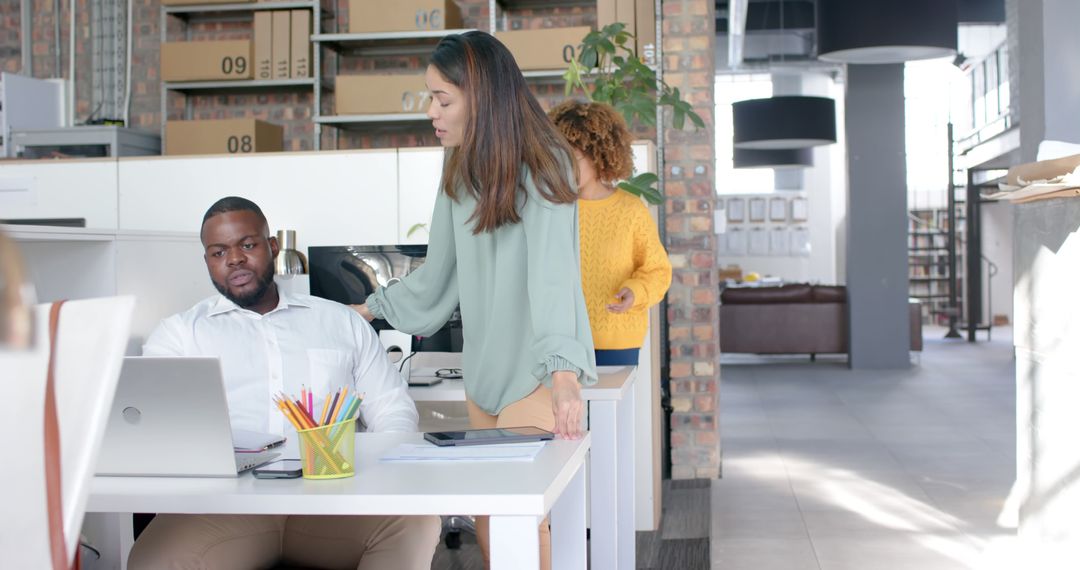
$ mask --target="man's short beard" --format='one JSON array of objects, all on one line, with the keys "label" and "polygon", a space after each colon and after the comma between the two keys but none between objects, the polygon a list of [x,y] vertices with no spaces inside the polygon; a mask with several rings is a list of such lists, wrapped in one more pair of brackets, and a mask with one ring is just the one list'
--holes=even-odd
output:
[{"label": "man's short beard", "polygon": [[261,274],[256,273],[255,278],[257,286],[251,293],[241,296],[237,296],[232,294],[227,287],[214,280],[211,281],[219,293],[238,306],[244,308],[250,308],[256,304],[262,298],[273,283],[273,265],[268,265],[265,271]]}]

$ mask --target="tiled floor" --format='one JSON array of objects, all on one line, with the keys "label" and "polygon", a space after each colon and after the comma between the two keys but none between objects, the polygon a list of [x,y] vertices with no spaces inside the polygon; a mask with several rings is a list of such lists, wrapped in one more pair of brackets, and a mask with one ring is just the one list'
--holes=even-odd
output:
[{"label": "tiled floor", "polygon": [[1015,414],[1014,363],[1009,329],[995,328],[993,342],[970,343],[941,340],[944,330],[928,330],[925,350],[908,371],[852,371],[840,360],[809,363],[805,357],[764,360],[748,357],[724,356],[721,389],[723,457],[723,477],[711,485],[710,555],[713,568],[727,570],[926,570],[972,568],[1016,568],[1009,559],[1015,536],[1015,521],[1005,503],[1015,477]]}]

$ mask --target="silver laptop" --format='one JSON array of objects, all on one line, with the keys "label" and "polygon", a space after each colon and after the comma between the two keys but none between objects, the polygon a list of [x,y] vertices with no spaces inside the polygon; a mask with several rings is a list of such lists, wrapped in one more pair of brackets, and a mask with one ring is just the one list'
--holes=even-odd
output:
[{"label": "silver laptop", "polygon": [[269,461],[279,454],[273,451],[235,452],[220,363],[217,357],[125,357],[97,466],[97,475],[121,476],[231,477]]}]

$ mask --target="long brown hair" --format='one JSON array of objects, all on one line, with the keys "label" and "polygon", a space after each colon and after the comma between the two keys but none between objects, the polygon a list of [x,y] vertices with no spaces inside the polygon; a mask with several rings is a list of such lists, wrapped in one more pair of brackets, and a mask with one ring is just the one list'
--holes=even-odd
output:
[{"label": "long brown hair", "polygon": [[456,201],[459,184],[477,200],[477,207],[468,221],[475,222],[473,234],[492,231],[504,225],[521,221],[516,202],[518,192],[523,191],[522,168],[527,167],[541,197],[553,203],[572,203],[577,197],[572,185],[574,180],[567,180],[567,166],[573,167],[576,180],[576,162],[570,149],[531,93],[514,58],[503,44],[487,33],[475,31],[443,37],[429,60],[446,80],[462,90],[467,102],[467,118],[461,146],[449,148],[443,170],[442,191]]}]

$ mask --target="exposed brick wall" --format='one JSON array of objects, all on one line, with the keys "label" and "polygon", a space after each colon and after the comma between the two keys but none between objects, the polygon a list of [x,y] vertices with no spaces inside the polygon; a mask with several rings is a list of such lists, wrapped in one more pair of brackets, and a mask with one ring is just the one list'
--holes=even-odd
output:
[{"label": "exposed brick wall", "polygon": [[19,2],[6,1],[0,3],[0,71],[16,73],[22,69],[21,53],[21,11]]},{"label": "exposed brick wall", "polygon": [[720,455],[718,414],[720,374],[719,359],[719,331],[713,222],[715,194],[713,107],[715,19],[713,2],[704,0],[668,0],[663,3],[663,58],[665,81],[679,89],[705,121],[707,128],[696,131],[676,131],[668,128],[665,133],[665,176],[667,245],[674,271],[668,302],[672,417],[671,424],[672,478],[714,478],[719,475]]}]

